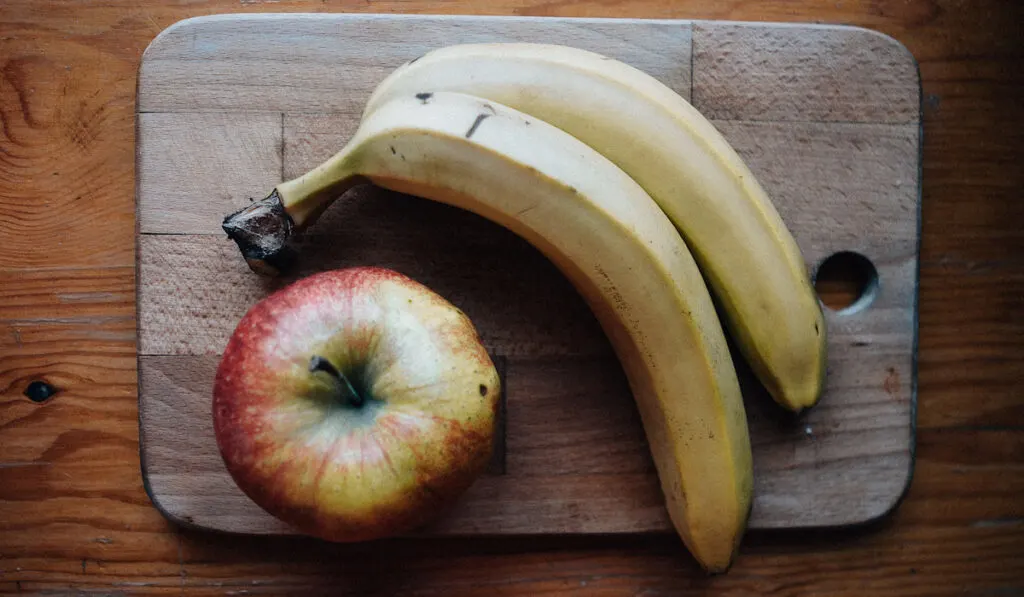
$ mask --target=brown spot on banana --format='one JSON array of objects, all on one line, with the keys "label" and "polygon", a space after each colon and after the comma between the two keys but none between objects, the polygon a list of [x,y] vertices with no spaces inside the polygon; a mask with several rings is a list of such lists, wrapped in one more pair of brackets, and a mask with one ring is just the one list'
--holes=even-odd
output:
[{"label": "brown spot on banana", "polygon": [[491,114],[486,114],[482,113],[478,114],[476,118],[470,127],[465,134],[465,138],[470,139],[476,131],[482,122],[487,118],[491,116]]}]

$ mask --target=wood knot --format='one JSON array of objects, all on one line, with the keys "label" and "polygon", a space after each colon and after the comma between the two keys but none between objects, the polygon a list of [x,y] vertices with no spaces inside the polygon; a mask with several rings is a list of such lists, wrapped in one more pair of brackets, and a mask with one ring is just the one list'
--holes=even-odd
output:
[{"label": "wood knot", "polygon": [[45,381],[37,380],[30,383],[24,391],[24,395],[34,402],[39,403],[45,402],[59,391],[57,388]]}]

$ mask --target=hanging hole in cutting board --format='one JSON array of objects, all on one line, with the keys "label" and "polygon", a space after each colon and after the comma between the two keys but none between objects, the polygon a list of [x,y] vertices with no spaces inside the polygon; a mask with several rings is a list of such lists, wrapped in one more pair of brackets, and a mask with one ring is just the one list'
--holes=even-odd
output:
[{"label": "hanging hole in cutting board", "polygon": [[818,267],[814,280],[815,288],[822,301],[828,308],[841,314],[852,314],[867,308],[877,295],[879,284],[877,268],[866,256],[850,251],[841,251],[828,256]]}]

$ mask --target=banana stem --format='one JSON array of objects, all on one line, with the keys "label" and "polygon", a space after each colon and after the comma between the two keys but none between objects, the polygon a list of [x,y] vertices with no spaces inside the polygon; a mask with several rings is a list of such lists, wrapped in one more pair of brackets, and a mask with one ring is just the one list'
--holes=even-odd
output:
[{"label": "banana stem", "polygon": [[282,204],[280,195],[276,189],[267,197],[229,215],[224,218],[222,228],[227,234],[229,238],[235,241],[251,269],[259,274],[275,276],[289,267],[294,260],[295,252],[288,244],[295,226],[291,218],[286,212]]},{"label": "banana stem", "polygon": [[291,238],[317,219],[322,212],[337,198],[356,185],[367,182],[365,178],[351,173],[346,167],[348,154],[341,152],[325,164],[295,179],[280,183],[266,198],[255,202],[225,217],[222,227],[230,239],[235,241],[251,269],[261,275],[276,276],[288,269],[295,260],[297,252],[290,245]]},{"label": "banana stem", "polygon": [[280,183],[275,190],[278,194],[284,211],[291,219],[296,229],[301,230],[315,222],[334,200],[341,196],[355,186],[368,180],[352,173],[349,167],[349,153],[343,150],[324,164],[294,179]]}]

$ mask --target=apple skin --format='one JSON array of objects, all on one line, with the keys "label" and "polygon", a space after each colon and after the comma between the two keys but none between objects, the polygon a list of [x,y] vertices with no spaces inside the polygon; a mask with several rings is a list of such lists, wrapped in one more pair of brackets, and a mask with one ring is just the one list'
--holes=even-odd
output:
[{"label": "apple skin", "polygon": [[[467,316],[429,288],[397,272],[383,268],[359,267],[318,273],[295,282],[260,301],[245,314],[228,341],[216,375],[213,393],[213,420],[217,443],[230,475],[245,494],[265,510],[304,533],[337,542],[364,541],[407,533],[426,523],[451,506],[485,469],[491,456],[500,389],[499,375]],[[347,378],[365,402],[357,407],[337,377],[323,371],[310,371],[314,357],[322,357]]]}]

